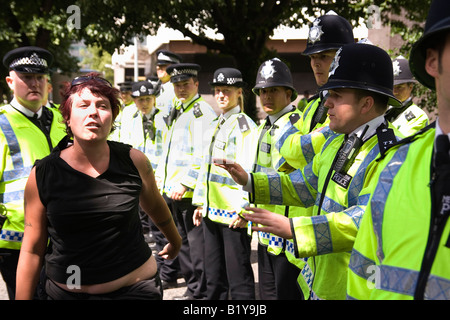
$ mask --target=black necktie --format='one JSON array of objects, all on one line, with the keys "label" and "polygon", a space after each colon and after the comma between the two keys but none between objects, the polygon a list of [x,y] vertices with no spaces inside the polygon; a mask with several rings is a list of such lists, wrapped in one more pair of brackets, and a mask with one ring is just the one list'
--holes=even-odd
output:
[{"label": "black necktie", "polygon": [[450,157],[449,155],[450,143],[448,135],[442,134],[437,137],[435,142],[436,146],[436,152],[435,167],[439,167],[445,164],[450,164]]},{"label": "black necktie", "polygon": [[171,110],[169,115],[168,122],[168,126],[170,127],[173,123],[179,116],[181,113],[181,107],[179,108],[178,109],[175,105]]},{"label": "black necktie", "polygon": [[155,138],[155,132],[153,124],[153,120],[150,118],[149,120],[144,114],[143,117],[143,121],[144,139],[148,138],[146,137],[148,136],[153,142]]}]

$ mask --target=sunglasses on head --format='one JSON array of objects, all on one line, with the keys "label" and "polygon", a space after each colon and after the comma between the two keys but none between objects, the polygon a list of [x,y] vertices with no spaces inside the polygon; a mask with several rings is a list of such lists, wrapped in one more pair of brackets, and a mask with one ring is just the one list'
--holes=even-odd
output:
[{"label": "sunglasses on head", "polygon": [[105,84],[110,87],[112,87],[111,83],[107,80],[103,78],[95,76],[80,76],[75,78],[74,78],[71,83],[71,87],[79,85],[86,82],[90,80],[95,80]]}]

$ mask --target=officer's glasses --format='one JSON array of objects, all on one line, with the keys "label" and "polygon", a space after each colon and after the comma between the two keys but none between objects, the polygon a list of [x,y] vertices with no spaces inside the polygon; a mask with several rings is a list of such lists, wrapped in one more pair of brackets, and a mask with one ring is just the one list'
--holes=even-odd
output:
[{"label": "officer's glasses", "polygon": [[71,83],[71,87],[77,86],[90,80],[95,80],[107,85],[108,86],[112,88],[112,87],[111,83],[107,80],[103,78],[94,76],[80,76],[75,78],[74,78]]}]

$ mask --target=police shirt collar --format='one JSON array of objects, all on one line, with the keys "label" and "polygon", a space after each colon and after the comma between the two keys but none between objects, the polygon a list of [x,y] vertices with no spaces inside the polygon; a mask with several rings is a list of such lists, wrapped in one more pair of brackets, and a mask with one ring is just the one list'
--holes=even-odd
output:
[{"label": "police shirt collar", "polygon": [[384,115],[381,115],[377,117],[364,124],[353,131],[350,135],[354,133],[355,134],[359,137],[361,137],[361,135],[367,125],[369,125],[369,127],[365,134],[364,133],[363,141],[367,140],[375,134],[376,134],[376,130],[381,124],[385,122],[385,120]]},{"label": "police shirt collar", "polygon": [[231,109],[222,115],[226,119],[228,119],[231,115],[240,113],[240,108],[239,106],[235,106],[235,107]]},{"label": "police shirt collar", "polygon": [[271,124],[275,123],[278,119],[288,112],[292,111],[293,109],[292,105],[291,104],[287,105],[287,106],[277,113],[272,115],[269,115],[269,117]]},{"label": "police shirt collar", "polygon": [[[24,114],[28,117],[33,117],[35,113],[36,112],[34,112],[23,106],[19,103],[15,97],[14,97],[12,101],[10,103],[14,108]],[[41,117],[42,113],[42,106],[36,113],[39,119]]]},{"label": "police shirt collar", "polygon": [[186,102],[182,103],[181,108],[182,106],[183,110],[185,110],[189,107],[191,103],[200,97],[198,93],[192,98],[192,99]]},{"label": "police shirt collar", "polygon": [[[436,137],[440,135],[444,135],[445,134],[441,128],[439,122],[439,117],[437,117],[436,122],[435,138],[436,140]],[[448,134],[447,134],[450,140],[450,133]]]}]

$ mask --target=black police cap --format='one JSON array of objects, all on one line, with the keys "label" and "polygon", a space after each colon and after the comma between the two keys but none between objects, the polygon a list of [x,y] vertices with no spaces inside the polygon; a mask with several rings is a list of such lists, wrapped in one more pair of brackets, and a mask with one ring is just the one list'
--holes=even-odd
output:
[{"label": "black police cap", "polygon": [[170,76],[170,81],[173,83],[183,81],[193,77],[197,77],[199,72],[201,68],[200,65],[191,63],[181,63],[177,64],[172,64],[167,67],[166,71]]},{"label": "black police cap", "polygon": [[360,89],[380,94],[388,97],[388,104],[396,107],[401,106],[401,102],[393,95],[393,68],[392,61],[386,51],[376,46],[369,44],[352,43],[342,46],[337,52],[333,62],[330,67],[328,82],[318,89],[321,91],[342,88],[347,88]]},{"label": "black police cap", "polygon": [[329,13],[315,19],[309,30],[306,50],[301,54],[305,55],[309,55],[328,50],[338,50],[342,45],[355,42],[353,33],[353,29],[350,23],[344,18],[338,15]]},{"label": "black police cap", "polygon": [[49,72],[49,68],[53,62],[53,55],[47,50],[39,47],[31,46],[24,47],[20,47],[12,50],[5,54],[3,60],[3,64],[8,70],[12,70],[21,73],[25,73],[46,74]]},{"label": "black police cap", "polygon": [[241,73],[238,69],[232,68],[219,68],[214,72],[213,81],[208,83],[212,86],[232,86],[236,87],[243,88],[247,86],[247,83],[243,81],[243,78]]},{"label": "black police cap", "polygon": [[136,98],[142,96],[155,95],[155,96],[159,93],[155,89],[151,82],[147,81],[141,81],[133,83],[131,93],[134,98]]},{"label": "black police cap", "polygon": [[[427,73],[425,69],[426,49],[430,47],[429,40],[435,35],[441,32],[450,30],[450,1],[446,0],[434,0],[431,4],[425,26],[424,33],[420,39],[414,44],[411,50],[409,62],[411,71],[418,81],[425,86],[431,89],[435,89],[435,81],[433,77]],[[440,41],[444,41],[443,37]]]},{"label": "black police cap", "polygon": [[119,90],[122,92],[124,92],[131,91],[132,85],[133,82],[127,81],[126,82],[122,82],[117,84],[119,86]]},{"label": "black police cap", "polygon": [[182,62],[182,58],[177,54],[167,50],[158,50],[156,56],[157,60],[156,64],[159,65],[163,65],[180,63]]}]

